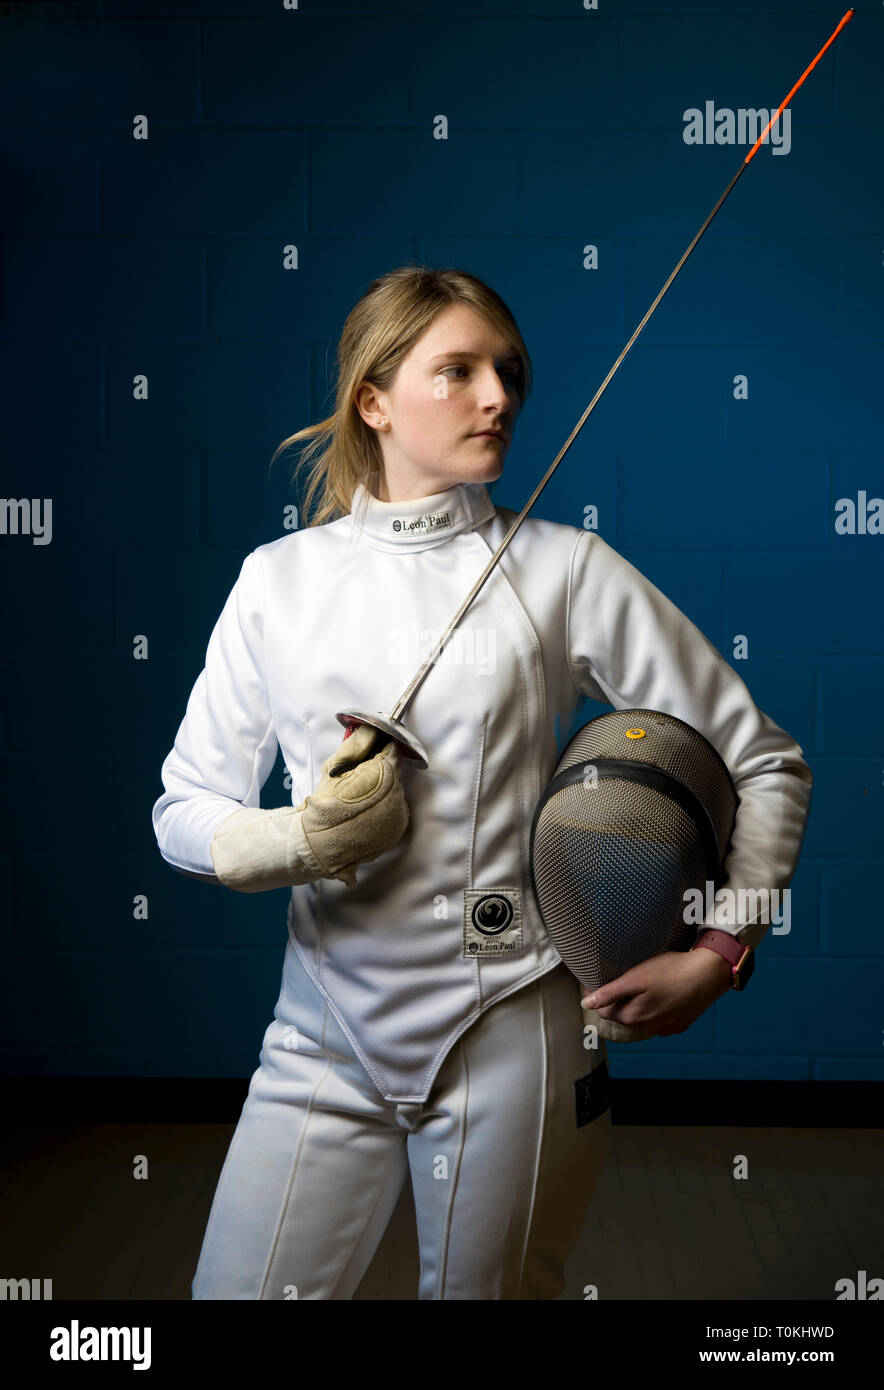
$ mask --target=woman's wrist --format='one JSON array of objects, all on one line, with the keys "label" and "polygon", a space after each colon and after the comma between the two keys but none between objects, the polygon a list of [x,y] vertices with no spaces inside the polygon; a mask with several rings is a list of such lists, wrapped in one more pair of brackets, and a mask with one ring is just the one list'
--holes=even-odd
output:
[{"label": "woman's wrist", "polygon": [[730,962],[710,947],[705,946],[701,943],[697,943],[687,954],[696,960],[696,968],[711,978],[720,980],[722,984],[732,985],[733,969]]}]

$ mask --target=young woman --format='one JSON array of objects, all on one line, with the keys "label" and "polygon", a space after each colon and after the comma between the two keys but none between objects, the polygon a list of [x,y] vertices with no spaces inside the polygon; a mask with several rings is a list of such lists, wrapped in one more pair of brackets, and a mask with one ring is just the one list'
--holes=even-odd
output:
[{"label": "young woman", "polygon": [[[531,816],[559,758],[555,728],[567,731],[580,698],[667,711],[698,728],[723,755],[742,799],[726,869],[730,883],[782,888],[794,872],[812,781],[799,747],[755,706],[745,686],[698,629],[596,533],[528,517],[414,698],[406,721],[429,755],[426,770],[365,725],[345,740],[334,713],[352,707],[389,712],[502,540],[517,513],[493,505],[486,486],[499,477],[531,379],[530,359],[512,315],[494,291],[466,272],[405,265],[374,282],[353,309],[340,336],[335,414],[280,445],[308,438],[314,463],[305,502],[320,501],[308,526],[251,551],[218,620],[163,775],[152,820],[162,856],[183,872],[245,892],[292,886],[280,995],[219,1181],[191,1291],[194,1299],[350,1299],[371,1260],[408,1176],[414,1192],[421,1265],[420,1299],[552,1299],[558,1297],[604,1162],[610,1128],[605,1041],[587,1047],[580,987],[553,948],[532,896],[528,848]],[[598,1009],[602,1017],[681,1032],[730,985],[730,966],[714,951],[665,954],[636,968],[628,996]],[[259,794],[280,746],[292,778],[292,806],[261,809]],[[482,904],[492,889],[513,911],[503,951],[482,930]],[[752,922],[735,934],[754,947],[767,928]],[[359,765],[335,778],[334,765],[355,756]],[[579,1286],[596,1282],[593,1268],[579,1269]]]}]

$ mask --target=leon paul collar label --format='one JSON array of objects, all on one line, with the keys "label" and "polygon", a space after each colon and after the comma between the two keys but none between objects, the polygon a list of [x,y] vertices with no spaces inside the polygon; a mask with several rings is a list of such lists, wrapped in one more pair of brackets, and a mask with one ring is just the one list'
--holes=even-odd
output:
[{"label": "leon paul collar label", "polygon": [[395,537],[419,534],[432,534],[452,527],[453,519],[451,510],[447,508],[442,510],[413,516],[391,517],[390,522],[391,531]]}]

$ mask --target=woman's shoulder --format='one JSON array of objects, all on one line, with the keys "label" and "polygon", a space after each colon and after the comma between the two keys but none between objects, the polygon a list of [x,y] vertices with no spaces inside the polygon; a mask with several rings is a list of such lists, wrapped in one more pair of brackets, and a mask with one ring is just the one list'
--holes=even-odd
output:
[{"label": "woman's shoulder", "polygon": [[[601,539],[596,531],[583,525],[541,518],[530,515],[523,520],[513,540],[513,545],[521,539],[523,546],[529,546],[534,550],[538,545],[565,551],[573,550],[582,537]],[[497,527],[504,536],[519,515],[518,511],[498,504],[496,509]]]},{"label": "woman's shoulder", "polygon": [[316,526],[300,528],[288,531],[279,537],[255,547],[251,553],[263,568],[285,565],[295,561],[307,560],[321,548],[325,550],[331,542],[342,538],[350,520],[348,516]]}]

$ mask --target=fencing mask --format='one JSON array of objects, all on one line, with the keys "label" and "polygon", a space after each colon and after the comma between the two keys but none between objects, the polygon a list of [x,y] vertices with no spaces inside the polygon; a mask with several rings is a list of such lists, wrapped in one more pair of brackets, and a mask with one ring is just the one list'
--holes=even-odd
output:
[{"label": "fencing mask", "polygon": [[[645,960],[668,951],[689,949],[696,938],[696,921],[685,922],[686,894],[693,888],[705,899],[707,881],[721,887],[721,866],[727,854],[739,799],[726,765],[716,749],[693,727],[668,713],[647,709],[626,709],[598,716],[582,727],[569,742],[532,818],[530,845],[532,885],[539,910],[559,956],[586,989],[596,989]],[[616,1041],[641,1041],[653,1035],[584,1009],[584,1016],[598,1027],[600,1035]]]}]

